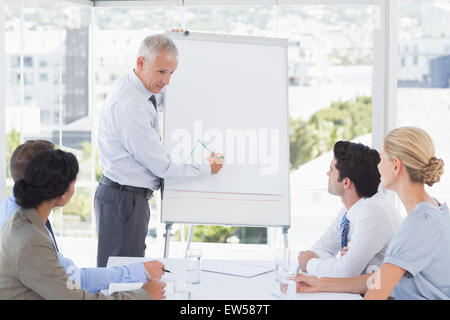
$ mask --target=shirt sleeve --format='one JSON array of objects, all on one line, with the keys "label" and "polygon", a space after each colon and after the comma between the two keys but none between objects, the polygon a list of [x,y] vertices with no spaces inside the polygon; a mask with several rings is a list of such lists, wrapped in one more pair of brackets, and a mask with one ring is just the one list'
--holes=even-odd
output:
[{"label": "shirt sleeve", "polygon": [[[311,259],[308,263],[307,268],[307,272],[313,275],[321,277],[349,277],[359,275],[364,271],[370,261],[377,253],[383,249],[392,237],[392,231],[391,222],[388,215],[383,212],[381,212],[382,208],[376,204],[367,204],[363,211],[359,212],[356,219],[353,223],[354,225],[351,240],[348,244],[348,250],[346,254],[339,258],[332,257],[325,259]],[[335,238],[340,239],[340,232]]]},{"label": "shirt sleeve", "polygon": [[[341,210],[340,214],[338,214],[336,218],[330,225],[326,231],[312,247],[311,250],[318,255],[320,259],[326,259],[334,257],[340,250],[340,235],[339,224],[345,211]],[[313,261],[312,264],[316,264]],[[313,258],[309,261],[314,260]]]},{"label": "shirt sleeve", "polygon": [[18,266],[19,278],[23,285],[35,292],[44,299],[71,299],[75,300],[120,299],[152,299],[145,290],[141,289],[134,291],[121,292],[115,293],[110,296],[106,296],[100,293],[90,294],[73,283],[61,265],[53,246],[50,241],[44,243],[41,237],[32,234],[29,239],[25,240],[18,257]]},{"label": "shirt sleeve", "polygon": [[140,282],[146,279],[144,263],[137,263],[121,266],[102,268],[78,268],[71,259],[65,258],[62,254],[58,253],[58,259],[60,263],[64,268],[70,279],[82,287],[81,288],[89,293],[95,293],[108,288],[110,283]]},{"label": "shirt sleeve", "polygon": [[441,238],[440,229],[436,218],[425,213],[416,214],[412,212],[404,221],[399,231],[393,238],[388,247],[383,263],[388,263],[396,265],[405,270],[414,276],[425,268],[436,258],[440,248]]},{"label": "shirt sleeve", "polygon": [[211,174],[210,164],[206,163],[197,164],[175,163],[166,151],[160,139],[159,133],[155,130],[156,125],[152,123],[155,119],[152,118],[150,112],[144,108],[136,108],[133,110],[127,110],[127,112],[118,112],[119,119],[116,119],[117,123],[121,123],[121,128],[118,132],[119,139],[123,145],[132,156],[155,175],[161,178],[168,179],[173,179],[202,176]]}]

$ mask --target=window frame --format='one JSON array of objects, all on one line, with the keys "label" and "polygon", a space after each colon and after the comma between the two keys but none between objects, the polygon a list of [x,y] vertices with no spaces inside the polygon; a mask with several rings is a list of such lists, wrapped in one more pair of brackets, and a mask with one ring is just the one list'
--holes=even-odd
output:
[{"label": "window frame", "polygon": [[[97,136],[94,113],[95,81],[95,59],[93,42],[96,37],[95,26],[95,7],[140,6],[181,6],[186,7],[204,5],[212,6],[245,5],[268,5],[278,7],[284,5],[353,5],[361,4],[374,5],[377,9],[379,18],[374,31],[374,56],[372,82],[372,146],[380,151],[384,136],[389,130],[395,127],[396,121],[397,77],[397,12],[398,0],[392,0],[217,0],[165,0],[118,1],[60,0],[57,5],[61,11],[62,2],[91,7],[90,36],[89,50],[90,54],[89,65],[89,114],[91,118],[91,142],[93,147],[91,153],[92,161],[90,181],[79,186],[95,188],[95,159],[97,151],[94,146]],[[0,201],[3,201],[6,195],[6,137],[4,133],[0,137],[0,168],[2,172],[0,182]],[[3,69],[5,68],[5,9],[3,5],[0,9],[0,62]],[[0,81],[0,130],[5,133],[5,109],[6,105],[5,96],[6,83],[4,77]],[[62,142],[62,124],[60,120],[59,128],[61,144]],[[23,74],[23,51],[21,57],[21,74]],[[60,116],[61,114],[62,97],[60,90]],[[95,234],[94,226],[91,233]],[[22,11],[24,0],[20,0],[22,4]],[[61,74],[59,80],[61,84]]]}]

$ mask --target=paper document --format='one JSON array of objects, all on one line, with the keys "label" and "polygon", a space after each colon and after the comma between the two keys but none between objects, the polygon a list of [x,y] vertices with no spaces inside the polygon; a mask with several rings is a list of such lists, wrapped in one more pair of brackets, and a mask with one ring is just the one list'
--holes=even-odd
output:
[{"label": "paper document", "polygon": [[224,261],[219,263],[205,260],[206,261],[202,261],[202,271],[211,272],[230,275],[250,278],[259,275],[267,273],[273,271],[275,268],[272,266],[268,266],[253,264],[244,263],[240,262]]},{"label": "paper document", "polygon": [[137,282],[139,283],[110,283],[108,291],[108,295],[110,295],[115,292],[128,291],[140,289],[143,285],[145,283],[141,282]]}]

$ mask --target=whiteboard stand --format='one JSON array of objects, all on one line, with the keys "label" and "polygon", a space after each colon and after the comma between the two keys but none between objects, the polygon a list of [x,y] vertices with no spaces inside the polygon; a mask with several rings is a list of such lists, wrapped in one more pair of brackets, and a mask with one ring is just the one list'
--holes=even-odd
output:
[{"label": "whiteboard stand", "polygon": [[283,229],[283,236],[284,246],[285,248],[289,248],[288,241],[288,230],[290,226],[284,226]]},{"label": "whiteboard stand", "polygon": [[187,254],[190,248],[190,244],[192,239],[193,229],[194,229],[194,225],[191,225],[189,231],[187,244],[185,254],[185,258],[187,258]]},{"label": "whiteboard stand", "polygon": [[[168,258],[170,241],[170,234],[173,223],[174,222],[167,222],[165,227],[166,231],[165,236],[164,258]],[[192,238],[192,236],[194,225],[191,225],[189,231],[187,245],[185,253],[185,259],[187,256],[187,252],[189,251],[190,245]]]},{"label": "whiteboard stand", "polygon": [[166,229],[165,236],[165,241],[164,254],[164,258],[168,258],[169,249],[169,245],[171,234],[171,230],[173,223],[171,222],[167,222],[165,228]]},{"label": "whiteboard stand", "polygon": [[[164,258],[168,258],[169,247],[170,237],[170,231],[173,224],[174,223],[167,223],[166,225],[166,237],[165,241]],[[288,239],[288,231],[290,227],[291,226],[284,226],[282,227],[283,237],[283,243],[285,248],[289,248]],[[191,244],[194,225],[191,225],[189,230],[186,248],[185,253],[185,259],[187,256],[187,254],[190,248],[190,244]],[[167,236],[168,234],[169,236],[168,238]]]}]

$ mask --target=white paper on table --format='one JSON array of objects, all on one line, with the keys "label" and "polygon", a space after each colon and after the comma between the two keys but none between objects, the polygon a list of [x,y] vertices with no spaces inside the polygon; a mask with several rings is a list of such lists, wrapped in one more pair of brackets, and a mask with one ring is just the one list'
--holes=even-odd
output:
[{"label": "white paper on table", "polygon": [[202,261],[202,271],[211,272],[230,275],[244,277],[248,278],[270,272],[274,270],[273,266],[267,267],[269,266],[255,265],[246,263],[242,263],[229,261],[224,261],[219,263],[205,260],[206,261]]},{"label": "white paper on table", "polygon": [[140,289],[142,287],[144,283],[142,282],[138,282],[136,283],[110,283],[108,291],[108,295],[110,295],[115,292],[128,291]]}]

